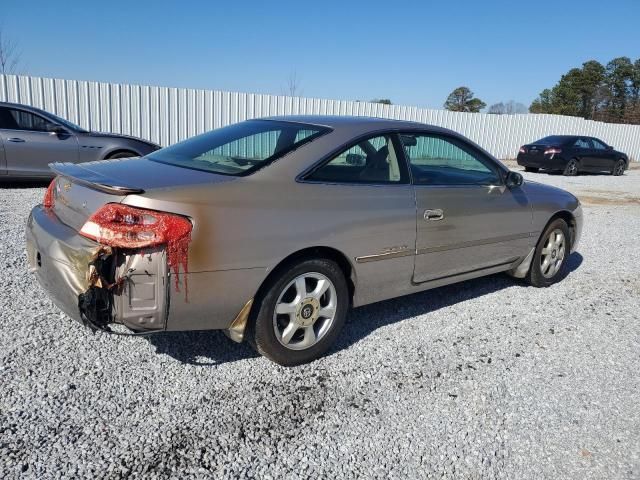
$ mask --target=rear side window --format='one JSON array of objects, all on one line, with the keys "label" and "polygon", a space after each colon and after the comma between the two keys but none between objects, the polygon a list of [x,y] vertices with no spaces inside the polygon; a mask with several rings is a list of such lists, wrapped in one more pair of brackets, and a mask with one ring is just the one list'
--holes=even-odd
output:
[{"label": "rear side window", "polygon": [[414,183],[418,185],[496,185],[501,183],[500,176],[495,166],[479,152],[464,143],[448,137],[426,134],[408,134],[400,136],[409,162]]},{"label": "rear side window", "polygon": [[571,140],[571,137],[555,135],[551,136],[547,136],[532,143],[534,144],[551,145],[563,145],[569,140]]},{"label": "rear side window", "polygon": [[261,120],[251,120],[215,130],[192,138],[155,152],[146,157],[151,160],[183,167],[227,175],[239,176],[248,174],[264,166],[306,143],[329,131],[328,128],[296,123]]},{"label": "rear side window", "polygon": [[370,184],[386,184],[407,183],[409,179],[405,169],[399,158],[391,135],[381,135],[359,141],[359,143],[348,148],[334,157],[310,175],[307,180],[335,183]]},{"label": "rear side window", "polygon": [[574,147],[577,148],[583,148],[588,149],[592,147],[587,139],[580,138],[582,139],[578,139],[574,144]]},{"label": "rear side window", "polygon": [[51,122],[40,116],[32,113],[21,110],[4,107],[0,107],[0,128],[15,130],[38,131],[44,132],[48,131],[55,125]]}]

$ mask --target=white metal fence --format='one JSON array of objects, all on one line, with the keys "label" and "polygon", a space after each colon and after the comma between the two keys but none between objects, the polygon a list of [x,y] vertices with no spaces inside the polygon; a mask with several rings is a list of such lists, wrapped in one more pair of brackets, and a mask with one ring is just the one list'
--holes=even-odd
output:
[{"label": "white metal fence", "polygon": [[251,118],[274,115],[295,114],[348,115],[373,116],[409,120],[442,126],[456,131],[472,139],[499,158],[514,158],[520,146],[550,134],[581,134],[600,138],[617,149],[625,152],[636,161],[640,160],[640,126],[602,123],[574,117],[540,114],[498,115],[453,112],[398,105],[386,105],[362,102],[190,89],[132,85],[8,75],[0,75],[0,100],[32,105],[49,111],[91,130],[128,134],[144,138],[165,146],[209,130]]}]

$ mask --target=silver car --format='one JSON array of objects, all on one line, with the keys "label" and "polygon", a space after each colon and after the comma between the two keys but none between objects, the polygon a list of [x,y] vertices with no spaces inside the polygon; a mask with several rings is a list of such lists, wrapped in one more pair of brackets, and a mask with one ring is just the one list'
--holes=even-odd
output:
[{"label": "silver car", "polygon": [[161,148],[157,145],[141,139],[118,134],[90,132],[66,120],[34,107],[10,103],[0,102],[0,180],[5,179],[15,180],[20,179],[51,179],[54,175],[47,165],[52,162],[84,162],[107,159],[143,156]]},{"label": "silver car", "polygon": [[159,331],[222,329],[235,341],[248,340],[260,353],[285,366],[312,361],[327,351],[339,334],[350,308],[503,271],[541,288],[561,279],[567,258],[577,246],[583,224],[580,201],[563,190],[524,180],[475,144],[450,130],[418,123],[361,117],[290,116],[247,121],[206,133],[140,158],[82,164],[58,163],[50,166],[58,175],[47,191],[43,204],[32,209],[26,232],[29,265],[54,302],[67,314],[94,329],[111,331],[110,325],[121,324],[137,334]]}]

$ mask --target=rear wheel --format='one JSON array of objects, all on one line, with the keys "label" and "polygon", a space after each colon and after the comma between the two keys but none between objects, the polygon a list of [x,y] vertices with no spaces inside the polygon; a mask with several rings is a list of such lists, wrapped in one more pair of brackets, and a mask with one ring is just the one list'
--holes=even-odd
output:
[{"label": "rear wheel", "polygon": [[575,176],[578,174],[579,170],[579,165],[577,160],[575,159],[570,159],[565,168],[563,172],[563,175],[568,176]]},{"label": "rear wheel", "polygon": [[249,339],[259,353],[281,365],[292,366],[309,362],[323,355],[333,344],[344,324],[349,304],[349,295],[346,281],[340,267],[333,261],[326,259],[309,259],[285,268],[277,277],[273,279],[260,299],[250,325]]},{"label": "rear wheel", "polygon": [[527,282],[536,287],[547,287],[557,282],[566,263],[566,259],[570,252],[570,234],[568,225],[563,219],[557,219],[550,223],[541,236],[536,248],[529,271],[526,278]]},{"label": "rear wheel", "polygon": [[625,170],[626,164],[624,160],[620,159],[619,159],[614,165],[612,169],[611,174],[615,176],[619,176],[623,175]]},{"label": "rear wheel", "polygon": [[527,172],[536,173],[540,170],[539,169],[538,167],[525,167],[525,171]]}]

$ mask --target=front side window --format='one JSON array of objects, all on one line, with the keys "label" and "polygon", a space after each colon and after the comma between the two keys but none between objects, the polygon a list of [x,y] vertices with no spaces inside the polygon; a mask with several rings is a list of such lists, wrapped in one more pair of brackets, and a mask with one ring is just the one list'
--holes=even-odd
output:
[{"label": "front side window", "polygon": [[401,166],[391,135],[381,135],[363,140],[338,154],[310,175],[307,179],[317,181],[336,183],[373,184],[407,183],[407,176]]},{"label": "front side window", "polygon": [[215,130],[192,138],[152,153],[146,157],[151,160],[178,166],[222,174],[238,176],[248,174],[256,170],[308,142],[329,131],[328,128],[290,122],[283,122],[264,120],[251,120]]},{"label": "front side window", "polygon": [[596,139],[592,138],[591,140],[593,145],[593,148],[599,150],[606,150],[607,147],[603,143]]},{"label": "front side window", "polygon": [[21,130],[45,132],[49,131],[56,125],[42,117],[22,110],[21,110],[4,107],[0,107],[0,128],[15,130]]},{"label": "front side window", "polygon": [[402,134],[401,138],[410,166],[414,183],[420,185],[496,185],[502,182],[495,166],[479,152],[455,139],[441,136],[426,134]]}]

